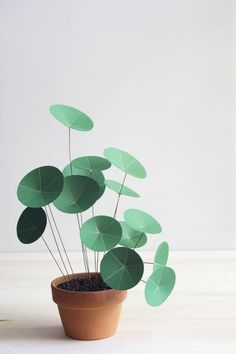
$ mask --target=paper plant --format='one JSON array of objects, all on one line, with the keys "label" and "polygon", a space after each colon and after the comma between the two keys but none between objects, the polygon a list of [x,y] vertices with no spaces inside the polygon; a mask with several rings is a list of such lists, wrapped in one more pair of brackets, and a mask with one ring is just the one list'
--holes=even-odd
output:
[{"label": "paper plant", "polygon": [[[162,229],[158,221],[146,212],[136,209],[129,209],[124,212],[124,221],[117,220],[117,213],[121,196],[136,198],[140,195],[124,184],[128,175],[141,179],[147,176],[145,169],[137,159],[125,151],[112,147],[104,149],[104,157],[94,156],[82,156],[71,160],[71,130],[88,131],[93,128],[93,122],[86,114],[72,107],[63,105],[51,105],[50,110],[51,114],[68,129],[69,143],[68,142],[69,162],[62,171],[53,166],[43,166],[35,169],[28,173],[20,182],[17,191],[18,200],[26,206],[19,219],[17,226],[17,236],[22,243],[29,244],[41,238],[45,244],[60,271],[66,280],[69,273],[75,274],[66,250],[54,216],[52,206],[64,213],[73,214],[77,221],[79,227],[84,266],[89,282],[91,269],[88,256],[88,250],[92,250],[94,254],[94,260],[95,272],[100,273],[102,279],[107,286],[114,289],[123,290],[132,288],[141,281],[145,283],[145,299],[150,306],[160,306],[168,297],[173,289],[175,282],[175,271],[167,265],[169,249],[167,242],[162,242],[157,249],[154,257],[153,262],[144,262],[136,250],[145,245],[150,234],[160,234]],[[107,187],[117,194],[117,200],[114,212],[111,216],[95,214],[94,205],[102,196]],[[104,178],[104,170],[109,169],[112,165],[122,171],[124,175],[122,183]],[[47,224],[48,222],[60,259],[58,260],[43,236]],[[147,280],[143,280],[144,266],[153,267],[150,276]],[[90,208],[92,217],[84,221],[82,213]],[[76,282],[73,282],[71,290],[78,291]]]}]

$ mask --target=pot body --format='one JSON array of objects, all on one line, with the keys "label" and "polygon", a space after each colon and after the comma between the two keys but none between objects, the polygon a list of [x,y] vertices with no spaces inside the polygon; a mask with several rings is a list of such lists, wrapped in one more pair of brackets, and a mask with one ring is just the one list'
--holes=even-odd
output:
[{"label": "pot body", "polygon": [[[58,285],[65,282],[65,277],[60,277],[53,280],[51,284],[53,301],[57,304],[65,334],[72,338],[82,340],[89,340],[100,339],[111,336],[116,332],[119,320],[122,303],[127,295],[127,291],[111,289],[102,291],[88,292],[69,291],[58,288]],[[80,279],[88,277],[86,273],[79,273],[66,277],[66,281],[76,278]],[[92,275],[99,275],[96,273],[89,273]]]}]

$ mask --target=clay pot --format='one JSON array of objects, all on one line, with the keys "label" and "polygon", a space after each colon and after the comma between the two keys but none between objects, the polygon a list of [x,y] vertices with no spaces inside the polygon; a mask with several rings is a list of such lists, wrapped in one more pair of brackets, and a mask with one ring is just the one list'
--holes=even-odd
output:
[{"label": "clay pot", "polygon": [[[52,281],[51,285],[53,301],[57,304],[65,334],[72,338],[82,340],[89,340],[100,339],[111,336],[116,332],[119,320],[122,303],[127,295],[127,291],[111,289],[102,291],[88,292],[80,292],[63,290],[57,287],[60,284],[65,282],[65,277],[59,277]],[[69,275],[70,279],[76,278],[80,279],[88,277],[86,273],[79,273],[74,275]],[[93,276],[99,273],[89,273]]]}]

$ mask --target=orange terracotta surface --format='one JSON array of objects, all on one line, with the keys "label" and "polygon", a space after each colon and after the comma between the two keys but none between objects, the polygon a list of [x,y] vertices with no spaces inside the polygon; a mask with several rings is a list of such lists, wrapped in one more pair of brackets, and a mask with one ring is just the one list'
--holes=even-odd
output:
[{"label": "orange terracotta surface", "polygon": [[[57,304],[64,330],[67,336],[75,339],[88,340],[100,339],[111,336],[116,332],[119,320],[122,303],[127,295],[127,291],[111,289],[102,291],[90,292],[80,292],[64,290],[57,287],[60,284],[65,282],[65,277],[59,277],[52,281],[51,285],[53,301]],[[88,277],[86,273],[78,273],[67,277],[67,281],[74,278],[80,279]],[[89,273],[92,275],[99,275],[96,273]]]}]

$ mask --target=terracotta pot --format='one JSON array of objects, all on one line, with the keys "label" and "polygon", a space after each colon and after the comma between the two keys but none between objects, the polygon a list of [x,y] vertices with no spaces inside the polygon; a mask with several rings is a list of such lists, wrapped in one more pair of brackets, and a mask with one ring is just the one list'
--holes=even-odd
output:
[{"label": "terracotta pot", "polygon": [[[59,277],[52,281],[51,285],[53,301],[58,305],[60,315],[63,327],[66,335],[72,338],[82,340],[89,340],[100,339],[111,336],[115,333],[118,325],[122,302],[127,297],[127,291],[111,289],[102,291],[88,292],[80,292],[63,290],[57,287],[60,284],[65,282],[65,277]],[[74,275],[69,275],[70,279],[75,278],[80,279],[88,277],[86,273],[79,273]],[[92,275],[99,274],[97,273],[89,273]]]}]

